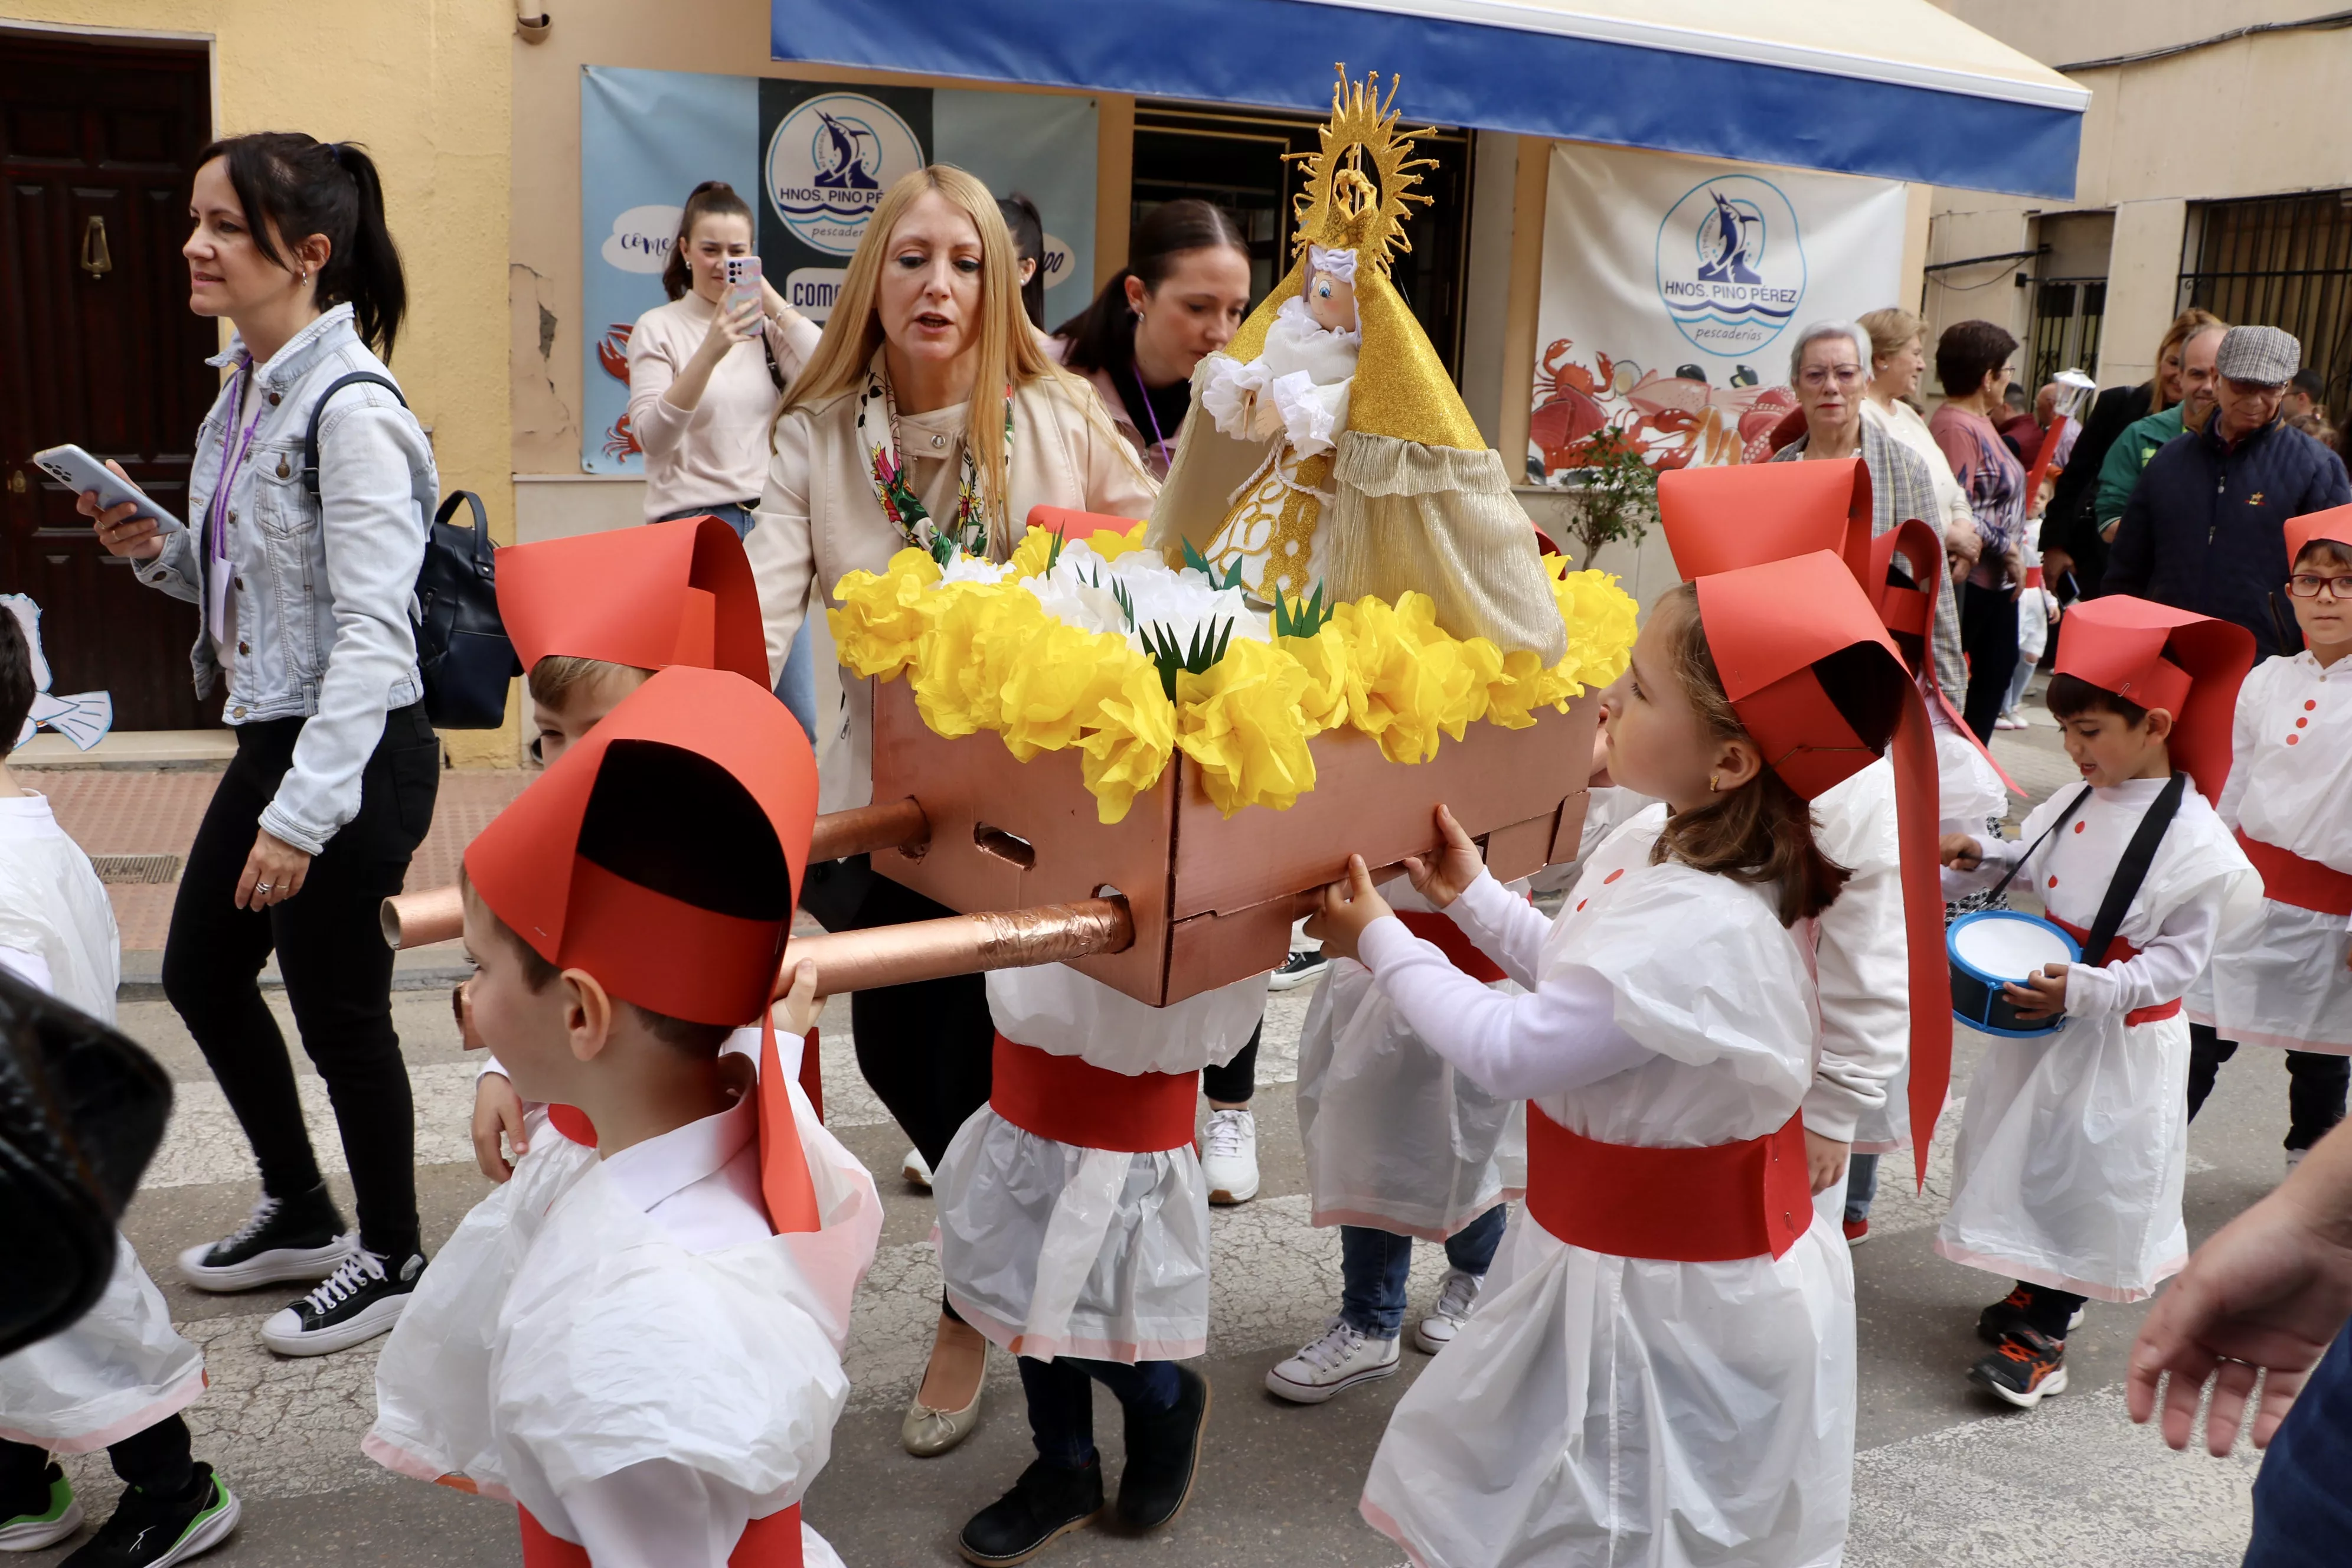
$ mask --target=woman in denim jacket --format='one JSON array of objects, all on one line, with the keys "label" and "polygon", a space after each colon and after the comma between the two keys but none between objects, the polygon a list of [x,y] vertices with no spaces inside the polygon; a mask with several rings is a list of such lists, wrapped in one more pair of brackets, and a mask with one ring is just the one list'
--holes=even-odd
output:
[{"label": "woman in denim jacket", "polygon": [[[279,1281],[323,1281],[262,1326],[261,1339],[282,1354],[324,1354],[390,1331],[424,1267],[415,1203],[412,1097],[390,1011],[391,954],[378,932],[378,903],[398,890],[435,806],[439,750],[425,713],[410,611],[438,481],[427,439],[389,388],[363,383],[337,392],[320,421],[316,492],[303,482],[303,441],[318,401],[340,376],[384,369],[406,300],[375,168],[360,150],[296,133],[257,133],[216,142],[202,153],[192,193],[191,309],[237,329],[216,365],[231,373],[196,441],[187,529],[163,532],[131,502],[100,512],[91,493],[80,502],[106,549],[134,562],[140,580],[200,607],[202,624],[191,657],[200,698],[226,679],[224,721],[236,731],[237,752],[213,796],[184,871],[166,943],[163,984],[256,1150],[263,1195],[238,1231],[181,1255],[182,1272],[198,1289],[235,1291]],[[257,980],[274,950],[301,1037],[334,1105],[356,1198],[358,1230],[349,1233],[326,1190],[305,1128],[289,1057]]]}]

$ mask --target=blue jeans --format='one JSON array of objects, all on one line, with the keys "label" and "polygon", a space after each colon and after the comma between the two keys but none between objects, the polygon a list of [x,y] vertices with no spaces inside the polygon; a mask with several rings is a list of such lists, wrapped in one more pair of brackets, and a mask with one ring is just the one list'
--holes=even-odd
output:
[{"label": "blue jeans", "polygon": [[[1399,1337],[1408,1303],[1407,1288],[1413,1238],[1370,1227],[1343,1225],[1341,1234],[1343,1283],[1340,1318],[1369,1338],[1389,1340]],[[1506,1228],[1508,1205],[1498,1204],[1444,1242],[1448,1262],[1454,1268],[1482,1278],[1486,1273]]]},{"label": "blue jeans", "polygon": [[[795,635],[784,668],[773,692],[794,716],[814,745],[817,739],[814,668],[810,626],[805,618]],[[756,523],[756,509],[744,503],[720,503],[715,505],[688,508],[666,514],[657,521],[667,521],[704,515],[715,516],[730,524],[740,539],[747,538]]]},{"label": "blue jeans", "polygon": [[1857,1153],[1850,1156],[1843,1216],[1849,1224],[1867,1219],[1874,1196],[1880,1156],[1874,1153]]},{"label": "blue jeans", "polygon": [[1018,1359],[1034,1443],[1041,1458],[1061,1468],[1078,1468],[1095,1461],[1091,1383],[1100,1382],[1129,1412],[1161,1413],[1172,1407],[1181,1394],[1174,1362],[1149,1361],[1128,1364],[1066,1357],[1045,1362],[1024,1356]]},{"label": "blue jeans", "polygon": [[2345,1478],[2352,1472],[2352,1328],[2340,1331],[2301,1392],[2270,1447],[2253,1487],[2253,1527],[2243,1568],[2315,1568],[2343,1563],[2347,1541],[2352,1541],[2352,1500],[2345,1489]]}]

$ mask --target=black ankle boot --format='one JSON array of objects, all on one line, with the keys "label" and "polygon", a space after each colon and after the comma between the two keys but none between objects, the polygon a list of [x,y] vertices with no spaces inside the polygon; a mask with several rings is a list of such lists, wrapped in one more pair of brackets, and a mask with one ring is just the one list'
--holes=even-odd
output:
[{"label": "black ankle boot", "polygon": [[1120,1521],[1133,1530],[1148,1531],[1171,1522],[1183,1508],[1193,1488],[1201,1458],[1201,1440],[1210,1409],[1211,1390],[1204,1375],[1179,1364],[1180,1393],[1176,1403],[1166,1411],[1146,1414],[1128,1412],[1125,1427],[1127,1458],[1117,1500]]},{"label": "black ankle boot", "polygon": [[1026,1469],[1011,1490],[969,1521],[959,1540],[959,1551],[967,1561],[991,1568],[1024,1563],[1060,1536],[1091,1522],[1104,1509],[1104,1492],[1098,1458],[1079,1468],[1060,1468],[1040,1458]]}]

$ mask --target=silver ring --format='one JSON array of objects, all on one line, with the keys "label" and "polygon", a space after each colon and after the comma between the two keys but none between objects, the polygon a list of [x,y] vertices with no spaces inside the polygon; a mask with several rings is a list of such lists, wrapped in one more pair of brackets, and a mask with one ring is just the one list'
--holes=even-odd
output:
[{"label": "silver ring", "polygon": [[257,884],[256,890],[260,893],[268,893],[273,890],[273,883],[263,881]]}]

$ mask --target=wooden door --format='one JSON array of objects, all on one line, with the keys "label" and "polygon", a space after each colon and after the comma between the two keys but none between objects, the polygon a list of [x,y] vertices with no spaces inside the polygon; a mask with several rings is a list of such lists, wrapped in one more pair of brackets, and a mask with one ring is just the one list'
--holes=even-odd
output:
[{"label": "wooden door", "polygon": [[111,691],[117,729],[179,729],[217,723],[219,696],[200,706],[193,694],[187,655],[199,626],[194,606],[138,584],[129,565],[102,551],[68,493],[31,465],[33,452],[68,441],[119,462],[157,502],[185,518],[192,444],[219,379],[203,362],[218,348],[215,324],[190,313],[184,243],[194,156],[209,141],[208,59],[203,48],[96,43],[50,35],[0,32],[0,589],[28,594],[43,607],[42,637],[58,692]]}]

